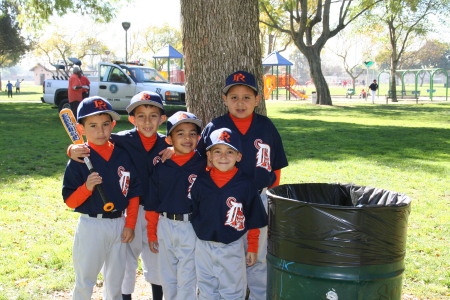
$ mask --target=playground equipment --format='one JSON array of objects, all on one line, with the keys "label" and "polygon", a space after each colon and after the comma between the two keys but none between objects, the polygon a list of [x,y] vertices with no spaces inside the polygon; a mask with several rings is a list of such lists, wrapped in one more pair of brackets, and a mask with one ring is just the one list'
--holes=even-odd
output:
[{"label": "playground equipment", "polygon": [[[401,90],[395,94],[400,96],[400,99],[411,98],[415,99],[417,104],[419,99],[420,93],[418,82],[419,75],[422,73],[428,73],[430,77],[430,87],[427,91],[430,100],[433,101],[433,94],[437,91],[434,87],[434,77],[437,73],[441,73],[445,74],[446,82],[444,86],[446,90],[445,100],[448,101],[449,75],[448,71],[444,69],[440,68],[434,68],[430,69],[417,69],[401,70],[397,70],[397,73],[401,73]],[[415,87],[413,91],[406,91],[406,87],[404,77],[409,73],[413,73],[415,78]],[[383,73],[387,73],[390,77],[390,71],[385,70],[378,73],[378,82],[380,82],[380,78]],[[386,104],[388,99],[393,97],[393,93],[390,90],[386,96]],[[378,90],[378,97],[379,95],[379,88]]]},{"label": "playground equipment", "polygon": [[[279,93],[279,89],[281,88],[286,90],[286,97],[289,101],[291,95],[298,98],[308,99],[308,96],[294,89],[294,87],[298,82],[290,74],[290,66],[294,64],[285,58],[276,51],[274,51],[266,57],[263,61],[263,67],[270,67],[272,75],[264,75],[263,79],[264,81],[264,97],[266,100],[270,98],[274,89],[276,93],[276,99],[278,100]],[[285,66],[285,70],[284,75],[280,75],[279,67]],[[274,66],[276,66],[276,71],[274,75]]]},{"label": "playground equipment", "polygon": [[153,57],[155,61],[155,67],[156,65],[156,59],[167,59],[167,71],[159,71],[170,83],[179,84],[184,84],[184,70],[172,70],[171,72],[170,63],[171,59],[181,59],[181,69],[183,69],[183,58],[184,56],[170,45],[167,46],[158,51]]},{"label": "playground equipment", "polygon": [[307,95],[301,92],[294,89],[294,86],[297,85],[297,81],[290,75],[263,75],[264,87],[264,97],[267,101],[271,97],[272,91],[279,88],[283,88],[287,90],[292,95],[297,98],[307,99],[308,97]]}]

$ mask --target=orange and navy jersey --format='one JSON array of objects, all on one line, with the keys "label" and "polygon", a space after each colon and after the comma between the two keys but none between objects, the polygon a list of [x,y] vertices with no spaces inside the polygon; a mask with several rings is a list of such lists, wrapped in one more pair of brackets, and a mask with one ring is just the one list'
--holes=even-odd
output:
[{"label": "orange and navy jersey", "polygon": [[201,154],[205,154],[206,142],[208,137],[214,130],[225,127],[230,129],[238,133],[240,137],[242,146],[242,160],[236,166],[253,179],[255,185],[258,190],[271,186],[276,180],[275,170],[280,170],[288,165],[281,138],[276,128],[269,118],[255,113],[254,112],[252,121],[249,128],[245,134],[241,133],[228,113],[213,120],[204,128],[198,145],[198,149]]},{"label": "orange and navy jersey", "polygon": [[156,141],[152,148],[148,151],[146,150],[136,129],[123,131],[111,135],[111,139],[114,144],[124,149],[130,156],[133,162],[142,186],[143,195],[140,199],[140,204],[144,206],[145,200],[148,196],[149,190],[149,179],[153,172],[154,166],[153,162],[156,157],[159,157],[159,152],[170,146],[166,143],[164,135],[157,133]]},{"label": "orange and navy jersey", "polygon": [[263,227],[267,225],[267,216],[259,194],[251,179],[238,170],[235,176],[221,188],[218,187],[211,177],[209,173],[205,171],[199,174],[191,190],[191,195],[193,206],[193,213],[192,224],[198,238],[207,241],[213,241],[228,244],[237,240],[245,234],[250,229],[254,229]]},{"label": "orange and navy jersey", "polygon": [[[102,185],[108,201],[113,203],[116,210],[121,211],[125,210],[129,203],[129,199],[142,196],[142,190],[139,178],[129,155],[122,149],[115,147],[109,160],[107,161],[98,154],[94,149],[90,148],[90,159],[94,168],[100,175],[103,181]],[[69,160],[64,174],[62,195],[65,200],[76,190],[86,182],[87,178],[90,173],[86,164],[77,162],[73,160]],[[104,204],[97,189],[94,189],[92,195],[83,203],[74,210],[77,212],[87,214],[100,214],[104,213],[103,208]]]},{"label": "orange and navy jersey", "polygon": [[154,171],[151,177],[149,192],[149,196],[145,202],[144,209],[147,211],[155,211],[159,213],[164,212],[174,214],[186,214],[192,212],[192,202],[189,195],[191,189],[199,173],[206,168],[206,161],[196,150],[192,158],[181,166],[172,160],[167,160],[163,164],[158,156],[154,161],[155,166]]}]

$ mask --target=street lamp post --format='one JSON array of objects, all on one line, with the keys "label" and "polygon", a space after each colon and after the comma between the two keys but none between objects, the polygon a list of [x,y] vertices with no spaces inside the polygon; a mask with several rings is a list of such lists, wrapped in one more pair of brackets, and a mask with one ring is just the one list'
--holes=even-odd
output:
[{"label": "street lamp post", "polygon": [[127,64],[127,31],[130,27],[131,23],[129,22],[122,22],[122,26],[125,31],[125,64]]}]

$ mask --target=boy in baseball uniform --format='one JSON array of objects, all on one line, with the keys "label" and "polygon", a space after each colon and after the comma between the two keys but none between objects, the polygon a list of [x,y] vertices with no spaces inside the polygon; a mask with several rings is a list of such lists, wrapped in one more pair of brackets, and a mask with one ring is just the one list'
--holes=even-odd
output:
[{"label": "boy in baseball uniform", "polygon": [[[131,295],[134,291],[136,279],[136,272],[138,265],[139,256],[141,256],[144,275],[147,282],[151,283],[152,287],[152,298],[155,300],[162,300],[162,292],[161,281],[159,276],[158,259],[157,255],[149,250],[147,235],[147,222],[145,219],[144,204],[145,200],[149,193],[149,179],[153,171],[153,160],[158,156],[160,152],[169,146],[165,141],[165,136],[157,132],[159,126],[166,121],[166,115],[161,97],[156,93],[149,91],[144,91],[135,95],[131,100],[129,105],[126,109],[129,115],[128,120],[136,127],[130,130],[122,131],[116,134],[111,134],[111,141],[116,145],[124,149],[130,156],[136,168],[143,190],[143,195],[140,199],[139,212],[135,229],[135,237],[133,241],[127,245],[127,255],[125,273],[124,279],[122,285],[123,300],[132,299]],[[72,158],[77,160],[77,156],[85,157],[89,155],[87,148],[75,146],[70,149],[70,153]]]},{"label": "boy in baseball uniform", "polygon": [[[246,272],[246,265],[251,266],[255,264],[257,259],[259,228],[267,226],[267,216],[259,194],[251,179],[235,166],[242,158],[242,148],[239,135],[227,128],[220,128],[213,131],[207,140],[206,149],[208,162],[213,166],[209,171],[200,173],[191,190],[191,196],[194,207],[192,224],[198,238],[195,251],[195,261],[199,294],[199,299],[209,300],[218,299],[245,299],[247,287]],[[244,249],[244,239],[248,240],[247,255]]]},{"label": "boy in baseball uniform", "polygon": [[[86,136],[88,147],[90,151],[90,159],[97,172],[90,173],[86,165],[69,159],[64,176],[62,194],[66,205],[78,212],[80,216],[75,236],[73,248],[73,259],[75,274],[75,287],[73,293],[73,299],[91,299],[93,289],[100,271],[103,267],[104,284],[103,299],[114,300],[122,300],[121,285],[124,274],[126,251],[126,243],[133,241],[139,202],[139,198],[142,194],[139,179],[133,163],[127,153],[110,142],[110,136],[116,122],[120,117],[112,108],[107,100],[97,96],[84,99],[80,104],[77,113],[78,128],[82,134]],[[114,204],[114,211],[106,212],[103,208],[103,201],[96,187],[99,183],[103,186],[106,198]],[[128,211],[125,219],[124,210]]]},{"label": "boy in baseball uniform", "polygon": [[193,114],[180,111],[171,116],[167,122],[167,142],[174,147],[174,153],[170,159],[163,163],[158,158],[153,161],[155,165],[150,184],[150,195],[145,203],[146,217],[148,224],[147,232],[151,251],[158,254],[161,280],[165,299],[176,300],[185,300],[196,299],[196,282],[194,256],[196,237],[191,223],[192,213],[192,202],[189,196],[189,192],[198,174],[206,165],[205,159],[199,155],[196,149],[201,130],[201,121]]},{"label": "boy in baseball uniform", "polygon": [[[225,86],[222,90],[224,103],[228,109],[228,113],[212,120],[205,128],[202,133],[198,148],[201,154],[205,153],[207,140],[213,131],[219,128],[228,128],[235,132],[239,135],[242,146],[242,159],[237,163],[237,167],[245,174],[253,179],[254,185],[261,195],[262,201],[267,213],[267,201],[266,188],[278,185],[281,177],[281,169],[288,165],[281,138],[276,128],[268,117],[255,113],[254,110],[259,104],[261,97],[258,93],[258,89],[255,77],[250,73],[243,71],[237,71],[227,77]],[[247,277],[250,294],[249,299],[254,300],[266,299],[267,273],[266,255],[267,251],[267,226],[261,229],[257,262],[252,266],[247,267]]]}]

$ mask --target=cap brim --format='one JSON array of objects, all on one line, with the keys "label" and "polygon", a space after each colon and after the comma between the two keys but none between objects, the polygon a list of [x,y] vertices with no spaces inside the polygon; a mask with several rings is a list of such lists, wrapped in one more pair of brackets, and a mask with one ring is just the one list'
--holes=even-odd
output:
[{"label": "cap brim", "polygon": [[224,142],[218,142],[216,143],[215,143],[211,145],[206,148],[207,151],[213,147],[220,144],[226,145],[238,152],[242,152],[234,146],[228,143]]},{"label": "cap brim", "polygon": [[246,86],[250,88],[256,92],[258,92],[258,90],[253,86],[243,83],[234,83],[236,84],[232,84],[225,86],[222,90],[223,94],[226,94],[231,87],[238,85],[242,85]]},{"label": "cap brim", "polygon": [[112,119],[116,121],[121,119],[119,118],[121,118],[119,114],[114,111],[109,110],[107,111],[99,111],[86,115],[81,118],[77,118],[77,121],[83,118],[100,114],[109,114],[112,118]]},{"label": "cap brim", "polygon": [[169,131],[167,133],[168,136],[174,129],[174,128],[183,123],[192,123],[196,125],[201,129],[202,125],[202,121],[197,119],[184,119],[179,121],[174,125],[173,125]]},{"label": "cap brim", "polygon": [[127,112],[130,113],[137,107],[141,105],[145,105],[145,104],[154,106],[160,108],[163,112],[165,114],[164,106],[157,102],[149,100],[139,100],[141,101],[137,101],[129,105],[126,109]]}]

